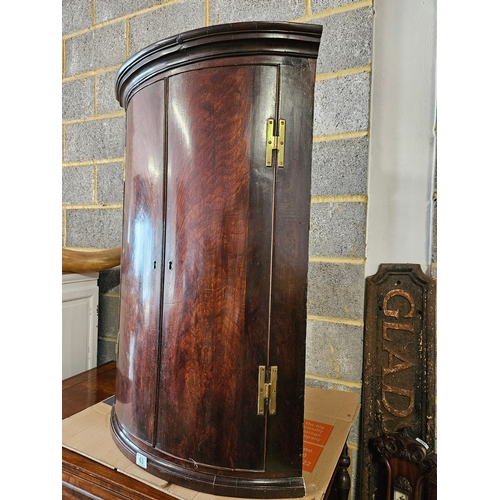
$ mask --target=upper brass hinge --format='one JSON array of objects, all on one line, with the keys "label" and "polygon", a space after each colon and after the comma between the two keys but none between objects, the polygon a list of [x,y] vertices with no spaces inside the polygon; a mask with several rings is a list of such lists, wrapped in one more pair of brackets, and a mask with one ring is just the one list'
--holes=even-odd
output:
[{"label": "upper brass hinge", "polygon": [[285,134],[286,130],[286,123],[284,119],[280,119],[278,129],[279,129],[277,137],[274,134],[274,119],[271,118],[267,120],[266,150],[266,166],[271,167],[272,165],[272,151],[277,149],[277,157],[278,167],[283,168],[284,164]]},{"label": "upper brass hinge", "polygon": [[265,401],[268,400],[268,410],[271,415],[276,414],[277,379],[278,370],[278,366],[270,366],[270,381],[266,383],[266,366],[259,366],[258,381],[258,404],[257,415],[264,415],[265,411]]}]

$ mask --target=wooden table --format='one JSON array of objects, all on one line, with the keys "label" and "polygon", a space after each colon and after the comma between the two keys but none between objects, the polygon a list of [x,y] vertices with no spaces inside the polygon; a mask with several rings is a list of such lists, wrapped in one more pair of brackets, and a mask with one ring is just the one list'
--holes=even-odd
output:
[{"label": "wooden table", "polygon": [[[63,447],[62,452],[62,499],[125,500],[178,500],[168,494]],[[62,420],[114,395],[115,389],[116,366],[114,361],[103,365],[62,381]],[[346,445],[336,468],[326,496],[327,500],[347,500],[350,487],[350,479],[347,469],[350,463]]]}]

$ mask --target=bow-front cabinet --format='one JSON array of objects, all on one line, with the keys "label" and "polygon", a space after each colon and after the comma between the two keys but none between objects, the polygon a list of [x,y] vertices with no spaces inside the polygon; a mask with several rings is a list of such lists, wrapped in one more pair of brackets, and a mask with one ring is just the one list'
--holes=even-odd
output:
[{"label": "bow-front cabinet", "polygon": [[153,44],[132,57],[117,73],[116,96],[126,110],[127,124],[119,341],[117,365],[116,401],[110,418],[113,437],[123,453],[155,475],[196,490],[230,496],[265,498],[304,496],[302,465],[307,280],[314,83],[321,26],[291,23],[254,22],[215,26],[190,31]]}]

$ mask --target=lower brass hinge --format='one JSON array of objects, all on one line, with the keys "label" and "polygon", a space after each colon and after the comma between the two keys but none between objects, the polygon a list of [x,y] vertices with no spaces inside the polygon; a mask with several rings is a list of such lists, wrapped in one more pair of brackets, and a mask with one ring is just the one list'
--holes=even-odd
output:
[{"label": "lower brass hinge", "polygon": [[278,366],[270,366],[270,382],[266,383],[265,381],[266,377],[266,366],[259,366],[258,381],[258,404],[257,415],[264,415],[265,411],[265,402],[267,399],[269,413],[272,415],[276,414],[277,377]]}]

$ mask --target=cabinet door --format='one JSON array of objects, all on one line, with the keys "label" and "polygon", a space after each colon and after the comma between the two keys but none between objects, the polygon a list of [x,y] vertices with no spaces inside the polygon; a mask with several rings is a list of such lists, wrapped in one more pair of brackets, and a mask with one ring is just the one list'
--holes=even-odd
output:
[{"label": "cabinet door", "polygon": [[154,439],[154,428],[156,400],[158,337],[161,321],[160,315],[162,266],[164,170],[163,141],[164,137],[164,82],[160,81],[148,86],[135,95],[127,111],[127,166],[124,197],[123,240],[121,266],[121,282],[119,356],[117,362],[117,394],[116,407],[122,422],[130,433],[141,440],[151,444]]},{"label": "cabinet door", "polygon": [[161,372],[164,376],[159,391],[157,447],[173,456],[203,464],[229,469],[264,470],[267,416],[257,416],[258,366],[268,366],[270,288],[274,195],[274,169],[265,166],[266,121],[276,113],[277,66],[248,65],[207,68],[175,75],[168,79],[166,221],[164,292]]}]

